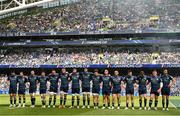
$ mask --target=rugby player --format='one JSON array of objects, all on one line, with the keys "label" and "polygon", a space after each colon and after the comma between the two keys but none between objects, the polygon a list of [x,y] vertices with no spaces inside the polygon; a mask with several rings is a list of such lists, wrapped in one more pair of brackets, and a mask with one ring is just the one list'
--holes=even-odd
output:
[{"label": "rugby player", "polygon": [[59,79],[59,75],[57,74],[55,70],[52,70],[51,74],[49,76],[48,80],[50,83],[50,88],[49,92],[50,94],[49,99],[49,103],[48,108],[52,107],[51,106],[52,98],[53,96],[53,108],[57,107],[56,106],[56,98],[58,90]]},{"label": "rugby player", "polygon": [[92,77],[92,91],[93,97],[94,109],[98,109],[99,107],[99,99],[100,85],[100,80],[101,76],[98,71],[98,69],[95,69],[94,71],[94,75]]},{"label": "rugby player", "polygon": [[80,100],[80,94],[79,96],[80,92],[80,77],[79,73],[78,73],[76,68],[74,68],[72,73],[70,75],[70,79],[72,83],[72,87],[71,85],[72,89],[72,106],[68,107],[70,108],[74,108],[74,107],[75,95],[77,99],[77,108],[79,108]]},{"label": "rugby player", "polygon": [[[19,103],[18,107],[21,107],[21,104],[23,108],[24,107],[25,107],[26,98],[25,95],[26,84],[28,81],[27,77],[25,76],[24,76],[23,72],[20,72],[20,74],[17,79],[17,82],[19,86],[18,87],[18,93],[19,99]],[[21,103],[21,99],[23,98],[23,106]]]},{"label": "rugby player", "polygon": [[69,87],[69,83],[70,79],[69,74],[67,73],[65,68],[64,67],[61,71],[60,77],[61,81],[60,94],[60,104],[59,108],[65,108],[67,97]]},{"label": "rugby player", "polygon": [[8,107],[16,107],[16,101],[17,87],[17,77],[15,73],[16,72],[12,72],[10,76],[8,76],[7,83],[9,84],[9,88],[10,100],[10,106]]},{"label": "rugby player", "polygon": [[163,86],[163,84],[160,76],[158,76],[158,74],[156,70],[154,70],[152,71],[152,75],[149,79],[149,83],[151,84],[151,93],[150,91],[151,96],[150,94],[149,106],[148,110],[151,110],[152,102],[153,104],[153,99],[155,99],[154,105],[154,109],[157,110],[158,101],[158,97],[160,93]]},{"label": "rugby player", "polygon": [[129,103],[131,98],[131,102],[132,110],[134,110],[134,84],[136,83],[136,79],[135,76],[132,75],[132,71],[130,70],[128,70],[128,75],[124,78],[124,82],[126,85],[126,105],[125,109],[128,109],[129,107]]},{"label": "rugby player", "polygon": [[108,70],[106,69],[104,70],[104,74],[105,75],[101,76],[102,87],[103,101],[103,105],[102,109],[103,109],[107,108],[105,106],[107,102],[108,105],[108,109],[112,109],[110,107],[110,100],[111,86],[111,77]]},{"label": "rugby player", "polygon": [[82,84],[83,99],[83,104],[82,108],[85,108],[86,98],[87,96],[87,108],[90,108],[90,83],[92,79],[92,73],[87,71],[89,70],[86,68],[85,67],[84,72],[81,73],[81,77],[80,77]]},{"label": "rugby player", "polygon": [[30,76],[28,77],[28,81],[30,85],[29,86],[29,92],[31,100],[31,107],[34,108],[35,106],[35,100],[36,102],[35,96],[37,88],[37,78],[39,77],[36,76],[34,71],[32,69]]},{"label": "rugby player", "polygon": [[112,109],[114,109],[115,102],[116,100],[118,105],[117,109],[120,109],[120,101],[121,87],[121,81],[123,81],[123,79],[120,75],[119,77],[119,71],[117,70],[114,71],[114,76],[111,77],[112,89]]},{"label": "rugby player", "polygon": [[41,74],[42,75],[38,77],[38,81],[40,85],[40,90],[39,88],[40,92],[41,100],[42,104],[42,108],[45,108],[46,106],[46,97],[47,85],[48,77],[46,76],[44,71],[42,71]]},{"label": "rugby player", "polygon": [[172,76],[168,74],[168,70],[166,69],[163,70],[163,75],[161,77],[163,85],[161,92],[162,96],[162,103],[163,109],[161,110],[165,110],[165,99],[166,101],[166,110],[169,111],[168,107],[169,105],[169,101],[170,89],[172,86],[174,82],[174,80]]}]

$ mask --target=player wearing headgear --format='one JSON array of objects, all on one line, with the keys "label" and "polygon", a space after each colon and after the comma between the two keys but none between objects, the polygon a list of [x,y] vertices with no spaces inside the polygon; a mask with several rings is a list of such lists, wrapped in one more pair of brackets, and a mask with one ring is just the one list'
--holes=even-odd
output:
[{"label": "player wearing headgear", "polygon": [[156,70],[153,70],[152,75],[149,79],[149,81],[151,85],[151,93],[150,91],[151,96],[150,94],[149,106],[148,110],[151,110],[152,102],[153,104],[153,99],[155,99],[154,109],[157,110],[158,101],[158,97],[160,93],[163,86],[162,79],[161,81],[160,75],[159,77]]},{"label": "player wearing headgear", "polygon": [[[25,107],[26,98],[25,95],[26,84],[28,81],[27,77],[25,76],[24,76],[23,72],[20,72],[20,74],[17,79],[18,87],[18,93],[19,99],[19,103],[18,107],[22,107],[21,106]],[[21,104],[21,100],[23,97],[23,105]]]},{"label": "player wearing headgear", "polygon": [[166,109],[168,112],[169,108],[168,110],[169,102],[170,89],[172,86],[174,81],[172,76],[168,74],[168,70],[166,69],[163,70],[163,75],[161,77],[163,85],[161,92],[162,94],[162,102],[163,110],[165,110],[165,99],[166,101]]},{"label": "player wearing headgear", "polygon": [[146,87],[148,83],[148,78],[145,74],[144,71],[141,71],[140,74],[137,79],[137,82],[139,86],[138,90],[139,94],[139,107],[140,111],[142,108],[143,96],[144,98],[144,110],[146,110],[147,98],[147,87]]},{"label": "player wearing headgear", "polygon": [[67,97],[69,87],[69,83],[70,79],[68,72],[67,73],[65,68],[64,67],[61,71],[60,77],[61,81],[60,94],[60,104],[59,108],[65,108]]},{"label": "player wearing headgear", "polygon": [[117,109],[120,109],[120,101],[121,87],[121,81],[123,81],[123,79],[120,75],[119,77],[119,72],[120,71],[116,70],[115,69],[114,74],[111,78],[112,88],[112,109],[114,109],[115,102],[116,100],[118,105]]},{"label": "player wearing headgear", "polygon": [[94,109],[98,109],[99,103],[99,99],[100,85],[100,80],[101,76],[98,71],[98,69],[95,69],[94,71],[94,75],[92,77],[92,91],[93,97]]},{"label": "player wearing headgear", "polygon": [[83,104],[82,108],[85,108],[86,98],[87,96],[87,108],[90,108],[90,83],[92,79],[92,73],[87,71],[89,70],[86,68],[85,67],[84,72],[82,72],[80,77],[82,84],[83,99]]},{"label": "player wearing headgear", "polygon": [[57,74],[55,70],[52,70],[51,74],[49,75],[48,80],[50,83],[50,87],[49,94],[50,92],[49,103],[48,108],[52,107],[51,106],[52,98],[53,96],[53,108],[57,107],[56,106],[56,98],[58,90],[59,78],[59,74]]},{"label": "player wearing headgear", "polygon": [[37,78],[39,77],[36,76],[34,71],[32,69],[30,76],[28,77],[28,81],[30,85],[29,86],[29,92],[31,99],[31,107],[34,108],[35,107],[35,103],[36,99],[35,100],[35,95],[37,88]]},{"label": "player wearing headgear", "polygon": [[75,95],[77,99],[77,108],[79,108],[80,100],[80,94],[79,96],[80,92],[80,77],[79,73],[78,73],[76,68],[74,68],[72,73],[70,75],[70,79],[72,83],[72,87],[71,85],[72,89],[72,106],[70,106],[70,108],[74,108],[74,107]]},{"label": "player wearing headgear", "polygon": [[131,99],[132,110],[134,110],[134,87],[135,85],[134,84],[136,83],[136,79],[135,76],[132,75],[132,71],[130,70],[128,70],[128,75],[124,78],[124,82],[126,85],[126,105],[125,109],[128,109],[130,100]]},{"label": "player wearing headgear", "polygon": [[16,107],[16,101],[17,87],[17,77],[15,73],[16,72],[12,72],[10,76],[8,77],[7,81],[9,85],[9,89],[10,99],[10,106],[8,107],[14,107],[12,106]]},{"label": "player wearing headgear", "polygon": [[106,102],[108,105],[108,109],[112,109],[110,107],[110,100],[111,86],[111,77],[108,70],[106,69],[104,70],[104,74],[105,75],[101,76],[102,87],[103,101],[103,105],[102,109],[103,109],[107,108],[105,106]]},{"label": "player wearing headgear", "polygon": [[42,104],[42,108],[45,108],[46,106],[46,99],[47,85],[48,77],[46,76],[44,71],[42,71],[41,74],[42,75],[37,78],[39,79],[37,79],[40,85],[40,90],[39,88],[40,92],[41,100]]}]

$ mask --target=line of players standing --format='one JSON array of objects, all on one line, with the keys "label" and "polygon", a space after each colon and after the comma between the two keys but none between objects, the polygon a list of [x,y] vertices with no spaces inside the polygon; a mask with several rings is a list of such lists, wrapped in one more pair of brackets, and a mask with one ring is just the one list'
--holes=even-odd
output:
[{"label": "line of players standing", "polygon": [[[138,85],[139,99],[139,109],[142,109],[142,103],[144,97],[144,110],[146,110],[147,98],[146,93],[147,95],[147,85],[150,84],[151,88],[150,94],[149,106],[148,110],[150,110],[154,99],[154,109],[157,110],[158,101],[158,97],[161,92],[162,96],[162,102],[163,110],[168,110],[169,101],[170,89],[173,84],[173,77],[168,74],[168,70],[166,69],[163,70],[163,75],[159,76],[156,70],[152,70],[152,76],[146,76],[144,72],[145,71],[141,71],[139,76],[133,76],[131,70],[128,70],[128,73],[126,77],[119,76],[119,71],[115,69],[113,77],[110,75],[108,69],[104,69],[104,74],[99,74],[98,68],[94,70],[94,73],[88,71],[86,67],[83,72],[79,73],[75,67],[72,73],[68,73],[64,67],[59,75],[54,69],[47,77],[45,73],[46,72],[42,72],[40,76],[36,76],[34,71],[31,71],[30,77],[24,76],[23,72],[20,72],[20,75],[17,75],[13,72],[8,78],[9,85],[10,103],[10,107],[16,107],[16,94],[18,90],[19,102],[18,107],[25,107],[26,98],[25,95],[26,83],[30,84],[29,85],[29,92],[31,100],[31,107],[35,107],[35,100],[36,102],[35,94],[37,90],[37,84],[40,83],[40,92],[43,109],[46,107],[46,102],[47,82],[51,83],[50,84],[49,95],[49,100],[48,107],[51,107],[51,103],[53,100],[53,108],[56,104],[56,98],[58,90],[58,84],[60,79],[60,104],[59,108],[65,108],[66,105],[67,95],[69,87],[69,83],[71,80],[72,98],[70,108],[74,108],[75,97],[76,98],[77,104],[77,108],[79,108],[80,100],[80,89],[82,86],[83,98],[83,104],[82,108],[90,108],[90,92],[91,80],[92,82],[92,89],[94,108],[97,109],[99,108],[99,99],[100,87],[102,86],[103,101],[103,105],[102,109],[105,109],[107,103],[108,109],[115,109],[115,103],[117,103],[117,109],[120,109],[121,104],[120,99],[121,88],[124,87],[126,91],[126,105],[125,109],[128,109],[130,101],[131,101],[132,110],[134,110],[134,87]],[[110,107],[110,95],[112,92],[112,107]],[[23,99],[23,103],[21,103],[21,99]],[[85,105],[87,100],[87,106]],[[166,105],[165,103],[166,100]]]}]

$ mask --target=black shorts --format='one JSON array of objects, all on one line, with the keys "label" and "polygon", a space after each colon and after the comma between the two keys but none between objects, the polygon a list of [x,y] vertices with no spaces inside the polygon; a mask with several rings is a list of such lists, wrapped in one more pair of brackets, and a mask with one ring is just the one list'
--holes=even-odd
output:
[{"label": "black shorts", "polygon": [[97,94],[99,94],[100,90],[100,88],[92,88],[92,93]]},{"label": "black shorts", "polygon": [[17,93],[17,89],[15,88],[9,88],[9,94],[16,94]]},{"label": "black shorts", "polygon": [[50,92],[58,93],[56,92],[58,92],[58,88],[57,90],[58,87],[50,87]]},{"label": "black shorts", "polygon": [[147,90],[145,89],[140,89],[138,90],[139,94],[140,95],[147,94]]},{"label": "black shorts", "polygon": [[126,95],[128,95],[129,94],[134,95],[134,89],[126,89]]},{"label": "black shorts", "polygon": [[36,93],[36,88],[30,88],[29,91],[30,94],[35,93]]},{"label": "black shorts", "polygon": [[46,89],[40,89],[40,94],[46,94]]},{"label": "black shorts", "polygon": [[90,87],[83,87],[82,90],[82,92],[90,92]]},{"label": "black shorts", "polygon": [[162,88],[161,92],[163,96],[164,95],[168,95],[169,97],[170,93],[170,88]]},{"label": "black shorts", "polygon": [[19,89],[18,91],[18,95],[19,94],[25,95],[25,89]]},{"label": "black shorts", "polygon": [[152,88],[150,94],[155,94],[153,95],[159,96],[159,92],[158,94],[157,90],[154,90]]},{"label": "black shorts", "polygon": [[72,88],[72,94],[80,94],[80,88]]},{"label": "black shorts", "polygon": [[62,92],[68,93],[68,87],[62,87],[61,86],[60,91],[64,91]]},{"label": "black shorts", "polygon": [[107,88],[103,88],[102,90],[102,94],[105,95],[110,95],[111,91],[111,90]]},{"label": "black shorts", "polygon": [[121,93],[121,89],[117,88],[113,88],[112,93],[113,94],[120,94]]}]

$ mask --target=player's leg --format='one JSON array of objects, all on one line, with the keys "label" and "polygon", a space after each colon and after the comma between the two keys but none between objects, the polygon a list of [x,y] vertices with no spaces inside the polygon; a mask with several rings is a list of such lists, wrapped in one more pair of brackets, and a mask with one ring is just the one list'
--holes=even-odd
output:
[{"label": "player's leg", "polygon": [[19,103],[18,107],[21,107],[21,100],[22,94],[18,94],[19,102]]},{"label": "player's leg", "polygon": [[146,110],[147,100],[147,94],[145,92],[144,97],[144,110]]},{"label": "player's leg", "polygon": [[96,97],[96,107],[98,110],[99,106],[99,94],[97,94]]},{"label": "player's leg", "polygon": [[63,98],[64,94],[61,90],[60,97],[60,104],[59,108],[62,108],[63,106]]},{"label": "player's leg", "polygon": [[97,99],[95,94],[93,94],[93,98],[94,110],[96,107],[96,101]]},{"label": "player's leg", "polygon": [[30,94],[31,98],[31,105],[32,103],[31,107],[34,108],[35,106],[35,99],[36,101],[35,96],[35,92],[34,92]]},{"label": "player's leg", "polygon": [[110,107],[110,93],[109,95],[108,93],[107,98],[108,109],[112,109]]},{"label": "player's leg", "polygon": [[154,109],[157,110],[158,100],[158,95],[155,95],[155,100]]},{"label": "player's leg", "polygon": [[14,103],[14,107],[16,107],[16,94],[13,94]]},{"label": "player's leg", "polygon": [[151,110],[152,105],[154,96],[156,95],[152,94],[151,93],[149,102],[149,106],[148,110]]},{"label": "player's leg", "polygon": [[25,94],[22,95],[23,99],[23,107],[25,107],[26,102],[26,98]]},{"label": "player's leg", "polygon": [[102,109],[105,109],[106,97],[107,96],[103,95],[103,105]]},{"label": "player's leg", "polygon": [[128,94],[126,94],[126,105],[125,109],[128,109],[129,105],[129,103],[130,95]]},{"label": "player's leg", "polygon": [[13,94],[12,93],[8,94],[10,95],[10,106],[8,107],[12,107],[13,105]]},{"label": "player's leg", "polygon": [[76,94],[72,94],[71,104],[73,104],[68,108],[74,108],[75,95]]},{"label": "player's leg", "polygon": [[67,97],[67,93],[64,93],[64,97],[63,108],[65,108],[66,104]]},{"label": "player's leg", "polygon": [[56,102],[56,98],[57,94],[55,92],[54,94],[53,97],[54,95],[53,104],[53,108],[55,108]]},{"label": "player's leg", "polygon": [[169,108],[169,95],[166,95],[166,110],[169,111],[168,106]]},{"label": "player's leg", "polygon": [[86,92],[83,92],[83,104],[82,108],[85,108],[86,96]]},{"label": "player's leg", "polygon": [[48,107],[50,108],[52,100],[53,93],[51,92],[50,91],[49,99],[49,103]]},{"label": "player's leg", "polygon": [[78,94],[76,95],[77,99],[77,108],[79,108],[80,102],[80,95]]},{"label": "player's leg", "polygon": [[118,106],[117,109],[120,109],[121,103],[120,104],[121,100],[120,102],[121,95],[119,94],[117,94],[117,102]]},{"label": "player's leg", "polygon": [[132,110],[134,110],[134,94],[129,95],[131,96],[131,102]]},{"label": "player's leg", "polygon": [[161,110],[165,110],[165,100],[166,96],[164,95],[162,95],[162,105],[163,109]]},{"label": "player's leg", "polygon": [[88,104],[87,108],[90,108],[90,93],[88,91],[87,96],[87,104]]},{"label": "player's leg", "polygon": [[114,109],[116,98],[117,97],[116,94],[113,94],[112,97],[112,109]]},{"label": "player's leg", "polygon": [[139,110],[143,109],[142,108],[142,96],[143,98],[142,94],[139,94]]}]

